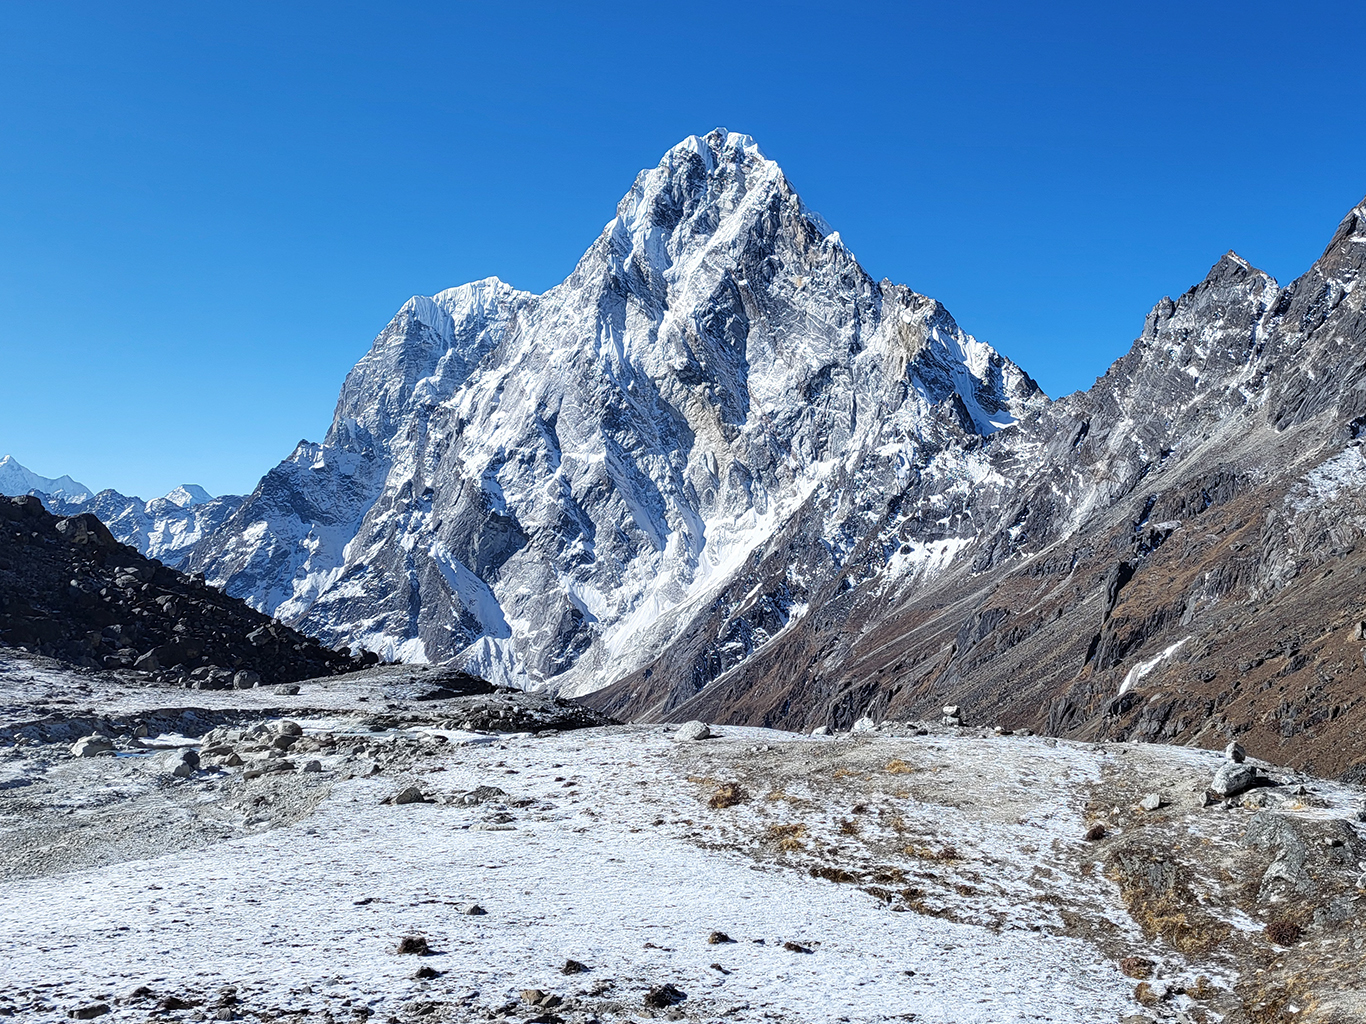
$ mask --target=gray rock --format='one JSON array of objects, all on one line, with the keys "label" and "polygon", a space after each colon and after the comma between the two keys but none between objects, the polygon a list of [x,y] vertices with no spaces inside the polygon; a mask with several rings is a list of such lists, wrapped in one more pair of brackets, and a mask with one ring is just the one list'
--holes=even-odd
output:
[{"label": "gray rock", "polygon": [[860,718],[852,725],[852,732],[869,732],[877,730],[877,723],[871,718],[866,716]]},{"label": "gray rock", "polygon": [[1225,755],[1228,760],[1235,763],[1243,763],[1246,757],[1246,753],[1244,747],[1236,741],[1231,741],[1225,749]]},{"label": "gray rock", "polygon": [[497,787],[482,785],[455,798],[454,803],[466,805],[477,805],[487,802],[506,798],[509,794]]},{"label": "gray rock", "polygon": [[1140,800],[1139,805],[1142,810],[1149,812],[1158,810],[1162,805],[1162,799],[1160,795],[1155,793],[1149,793]]},{"label": "gray rock", "polygon": [[298,695],[300,691],[300,686],[293,684],[281,684],[274,687],[272,692],[277,695],[290,696]]},{"label": "gray rock", "polygon": [[676,741],[697,741],[709,738],[712,734],[708,724],[698,720],[692,720],[680,726],[674,737]]},{"label": "gray rock", "polygon": [[306,762],[301,770],[306,773],[318,773],[322,771],[322,766],[320,761],[315,759]]},{"label": "gray rock", "polygon": [[92,757],[99,756],[113,752],[114,746],[113,742],[106,737],[97,734],[93,734],[78,739],[71,748],[71,754],[76,757]]},{"label": "gray rock", "polygon": [[102,1016],[110,1012],[110,1007],[107,1003],[97,1002],[67,1011],[70,1019],[89,1020]]},{"label": "gray rock", "polygon": [[408,786],[398,792],[387,798],[385,802],[395,805],[402,805],[425,802],[425,798],[421,790],[416,786]]},{"label": "gray rock", "polygon": [[181,748],[165,752],[156,758],[155,763],[158,770],[168,773],[178,778],[185,778],[193,775],[200,765],[200,758],[197,752],[189,748]]},{"label": "gray rock", "polygon": [[254,688],[260,683],[260,676],[258,672],[247,670],[240,670],[233,677],[233,688],[240,690]]},{"label": "gray rock", "polygon": [[1228,762],[1219,768],[1212,781],[1210,788],[1216,795],[1223,797],[1232,797],[1244,792],[1255,784],[1257,777],[1257,770],[1254,766],[1232,762]]}]

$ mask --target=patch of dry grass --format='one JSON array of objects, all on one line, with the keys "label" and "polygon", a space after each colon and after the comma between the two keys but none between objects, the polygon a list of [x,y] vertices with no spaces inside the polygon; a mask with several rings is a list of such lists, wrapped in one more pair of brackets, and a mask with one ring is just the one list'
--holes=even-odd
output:
[{"label": "patch of dry grass", "polygon": [[708,801],[708,806],[714,809],[733,807],[748,800],[748,795],[739,783],[732,782],[723,784],[717,788]]}]

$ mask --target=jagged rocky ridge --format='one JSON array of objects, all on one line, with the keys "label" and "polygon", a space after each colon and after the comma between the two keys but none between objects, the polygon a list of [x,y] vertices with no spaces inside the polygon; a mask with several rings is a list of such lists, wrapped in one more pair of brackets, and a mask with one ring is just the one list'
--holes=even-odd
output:
[{"label": "jagged rocky ridge", "polygon": [[1357,284],[1366,243],[1366,206],[1354,209],[1309,273],[1284,288],[1231,253],[1185,296],[1155,306],[1132,350],[1089,390],[1049,403],[1020,368],[962,333],[940,305],[901,286],[874,282],[748,138],[720,131],[682,143],[641,176],[571,277],[540,297],[489,280],[407,304],[348,378],[328,438],[299,448],[193,556],[212,580],[316,634],[409,658],[445,659],[504,683],[558,686],[622,717],[845,726],[861,715],[927,715],[939,703],[961,703],[977,716],[1079,735],[1217,742],[1235,734],[1269,757],[1333,771],[1361,761],[1362,610],[1348,581],[1366,568],[1356,550],[1366,530],[1362,303]]},{"label": "jagged rocky ridge", "polygon": [[195,553],[192,564],[229,591],[329,641],[358,643],[406,659],[449,659],[496,681],[587,693],[663,652],[767,538],[786,528],[805,501],[829,507],[822,564],[794,566],[789,586],[766,597],[764,619],[733,640],[740,658],[802,614],[807,581],[829,576],[886,505],[937,451],[972,452],[984,436],[1042,406],[1044,396],[1020,368],[962,332],[941,305],[902,286],[875,282],[748,137],[719,131],[683,142],[639,178],[568,280],[539,297],[518,292],[493,279],[408,302],[347,379],[329,435],[321,445],[302,444]]},{"label": "jagged rocky ridge", "polygon": [[809,598],[813,612],[736,669],[698,674],[715,656],[714,637],[786,584],[790,564],[819,557],[814,508],[778,543],[766,545],[665,657],[590,698],[616,714],[812,725],[849,723],[854,717],[928,713],[940,703],[960,703],[977,718],[1083,736],[1222,744],[1235,735],[1264,756],[1327,771],[1363,774],[1363,605],[1357,580],[1366,570],[1366,452],[1359,436],[1366,421],[1366,319],[1359,282],[1366,257],[1366,203],[1349,212],[1320,260],[1286,288],[1230,252],[1186,295],[1157,304],[1132,349],[1089,390],[1049,404],[980,445],[976,475],[965,481],[955,461],[932,460],[864,535],[860,548]]}]

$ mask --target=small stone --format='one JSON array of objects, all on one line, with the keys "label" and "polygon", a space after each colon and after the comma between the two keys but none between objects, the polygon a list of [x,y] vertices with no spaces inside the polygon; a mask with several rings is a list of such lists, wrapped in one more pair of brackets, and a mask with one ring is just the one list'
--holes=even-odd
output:
[{"label": "small stone", "polygon": [[460,913],[469,916],[482,916],[487,914],[487,911],[478,904],[473,902],[461,905],[456,909]]},{"label": "small stone", "polygon": [[590,971],[588,966],[574,959],[567,959],[565,963],[560,970],[563,975],[571,975],[583,973]]},{"label": "small stone", "polygon": [[225,759],[223,764],[228,767],[238,767],[244,764],[244,760],[237,752],[231,752]]},{"label": "small stone", "polygon": [[277,695],[290,696],[298,695],[300,691],[300,686],[293,684],[281,684],[274,687],[272,692]]},{"label": "small stone", "polygon": [[82,758],[100,756],[112,752],[114,748],[113,742],[106,737],[97,734],[93,734],[78,739],[71,748],[71,755]]},{"label": "small stone", "polygon": [[1215,774],[1210,788],[1217,796],[1230,797],[1240,794],[1253,786],[1257,779],[1257,769],[1253,766],[1230,761],[1219,768]]},{"label": "small stone", "polygon": [[110,1012],[110,1007],[107,1003],[97,1002],[68,1011],[68,1018],[83,1020],[90,1020],[106,1014]]},{"label": "small stone", "polygon": [[668,983],[651,987],[644,997],[644,1003],[647,1008],[656,1009],[665,1009],[683,1001],[687,998],[685,993],[673,985]]},{"label": "small stone", "polygon": [[309,761],[304,764],[302,771],[306,773],[318,773],[322,771],[322,765],[320,761],[315,759]]},{"label": "small stone", "polygon": [[431,951],[427,939],[422,936],[405,936],[399,940],[396,951],[400,955],[419,955],[423,956],[430,955]]},{"label": "small stone", "polygon": [[707,724],[698,720],[692,720],[680,726],[674,737],[676,741],[700,741],[711,737],[711,730]]},{"label": "small stone", "polygon": [[1139,807],[1146,812],[1152,812],[1158,810],[1162,805],[1162,799],[1160,795],[1155,793],[1149,793],[1142,798],[1139,803]]},{"label": "small stone", "polygon": [[1239,742],[1233,741],[1227,745],[1224,752],[1227,759],[1232,762],[1237,763],[1244,763],[1246,756],[1245,748]]},{"label": "small stone", "polygon": [[412,977],[416,980],[430,980],[441,976],[443,972],[438,971],[430,966],[424,965],[417,970]]},{"label": "small stone", "polygon": [[712,931],[707,940],[709,944],[719,944],[732,943],[735,941],[722,931]]},{"label": "small stone", "polygon": [[424,793],[416,786],[408,786],[388,798],[383,802],[395,805],[402,805],[425,802]]}]

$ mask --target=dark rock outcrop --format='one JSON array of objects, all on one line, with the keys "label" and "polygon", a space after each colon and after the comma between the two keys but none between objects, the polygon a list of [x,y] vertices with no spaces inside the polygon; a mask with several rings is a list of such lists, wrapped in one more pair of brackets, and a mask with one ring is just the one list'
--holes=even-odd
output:
[{"label": "dark rock outcrop", "polygon": [[348,651],[335,651],[228,596],[194,576],[187,576],[116,541],[99,519],[88,513],[66,518],[54,517],[35,496],[0,499],[0,644],[56,658],[85,668],[134,669],[152,676],[206,688],[228,688],[238,678],[245,682],[277,683],[333,674],[374,662],[374,656],[354,660]]}]

